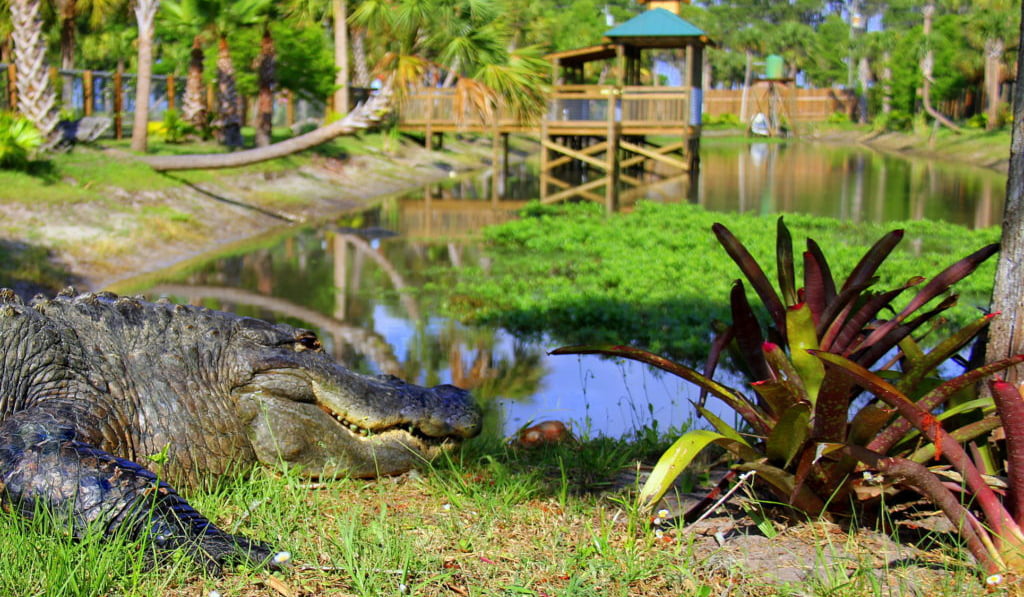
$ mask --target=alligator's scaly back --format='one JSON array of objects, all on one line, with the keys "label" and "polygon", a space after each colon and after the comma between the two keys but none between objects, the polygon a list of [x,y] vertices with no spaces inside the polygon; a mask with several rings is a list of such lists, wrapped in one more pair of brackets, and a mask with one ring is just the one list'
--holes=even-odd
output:
[{"label": "alligator's scaly back", "polygon": [[[112,528],[128,523],[141,532],[202,544],[196,554],[210,554],[216,561],[229,552],[263,548],[218,531],[143,466],[147,455],[167,453],[161,472],[176,482],[191,484],[257,463],[289,462],[304,467],[311,475],[346,474],[365,476],[403,471],[479,429],[479,415],[466,392],[448,385],[425,389],[390,377],[373,378],[348,371],[326,356],[312,332],[206,309],[119,297],[108,293],[79,295],[70,292],[24,305],[7,290],[0,293],[0,345],[4,360],[0,376],[0,475],[5,499],[27,513],[37,500],[60,508],[72,501],[76,529],[96,520]],[[137,511],[152,500],[164,515],[144,524]]]}]

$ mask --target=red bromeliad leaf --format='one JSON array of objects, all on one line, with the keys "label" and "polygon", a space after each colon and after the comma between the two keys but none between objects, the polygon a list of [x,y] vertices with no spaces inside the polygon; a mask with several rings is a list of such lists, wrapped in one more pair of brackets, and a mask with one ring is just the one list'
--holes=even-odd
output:
[{"label": "red bromeliad leaf", "polygon": [[904,231],[900,229],[889,232],[876,242],[868,251],[853,270],[843,285],[842,290],[868,283],[874,276],[877,270],[895,247],[903,239]]},{"label": "red bromeliad leaf", "polygon": [[870,342],[871,337],[876,335],[877,329],[869,338],[860,343],[860,347],[851,355],[851,359],[868,368],[887,353],[907,336],[938,315],[956,304],[957,296],[950,296],[945,299],[935,308],[909,321],[890,327],[891,321],[884,323],[879,329],[889,326],[887,333],[879,337],[874,343]]},{"label": "red bromeliad leaf", "polygon": [[706,390],[724,402],[747,422],[759,434],[766,435],[770,428],[766,415],[743,395],[704,376],[690,368],[650,352],[633,347],[621,345],[580,345],[559,348],[548,353],[554,355],[577,354],[594,354],[625,358],[649,364],[686,380]]},{"label": "red bromeliad leaf", "polygon": [[[703,374],[706,378],[711,379],[714,375],[722,353],[734,337],[734,331],[732,326],[726,326],[715,335],[710,347]],[[701,387],[700,395],[698,401],[701,406],[706,402],[707,391],[705,388]]]},{"label": "red bromeliad leaf", "polygon": [[996,379],[989,382],[993,400],[1005,431],[1007,458],[1006,468],[1011,499],[1011,511],[1015,520],[1020,524],[1024,515],[1024,398],[1013,385],[1000,379]]},{"label": "red bromeliad leaf", "polygon": [[880,312],[891,304],[896,297],[908,288],[924,280],[919,277],[912,279],[899,288],[871,295],[864,303],[852,316],[848,317],[839,332],[829,346],[829,351],[845,355],[849,353],[856,342],[863,339],[858,337],[872,321],[878,319]]},{"label": "red bromeliad leaf", "polygon": [[804,293],[805,301],[811,311],[817,334],[822,330],[822,318],[826,310],[829,300],[825,286],[824,273],[821,265],[809,250],[803,253],[804,261]]},{"label": "red bromeliad leaf", "polygon": [[785,325],[785,309],[777,294],[760,266],[745,247],[725,226],[716,222],[712,227],[714,233],[728,254],[739,267],[753,287],[775,323],[776,327],[784,334]]},{"label": "red bromeliad leaf", "polygon": [[[938,296],[944,293],[954,284],[973,272],[980,265],[999,250],[999,244],[990,244],[951,265],[937,275],[922,288],[919,292],[890,323],[894,326],[902,322],[914,312]],[[888,332],[884,326],[880,326],[864,343],[870,344],[876,341]]]},{"label": "red bromeliad leaf", "polygon": [[871,441],[886,424],[895,412],[895,409],[885,407],[881,404],[873,402],[860,409],[854,416],[850,423],[847,441],[849,444],[863,446]]},{"label": "red bromeliad leaf", "polygon": [[915,386],[926,376],[934,372],[939,366],[947,361],[978,335],[991,321],[998,313],[993,313],[982,316],[943,340],[930,351],[922,357],[911,359],[910,366],[904,368],[904,374],[898,385],[902,391]]},{"label": "red bromeliad leaf", "polygon": [[[976,439],[1000,427],[1002,422],[998,415],[989,415],[982,419],[968,424],[953,430],[949,432],[950,436],[957,442],[962,444]],[[928,444],[915,451],[906,458],[916,462],[923,463],[933,458],[936,452],[934,444]]]},{"label": "red bromeliad leaf", "polygon": [[842,328],[849,315],[857,305],[862,293],[876,280],[872,280],[863,284],[846,288],[837,295],[834,300],[827,304],[818,328],[821,339],[820,343],[823,350],[829,350],[825,347],[831,346],[836,336]]},{"label": "red bromeliad leaf", "polygon": [[732,287],[730,295],[733,334],[743,362],[746,366],[752,379],[766,379],[770,375],[761,350],[761,346],[764,340],[760,325],[754,313],[747,300],[743,283],[737,280]]},{"label": "red bromeliad leaf", "polygon": [[814,414],[814,428],[811,437],[817,442],[840,442],[847,436],[848,418],[850,405],[853,394],[854,382],[847,376],[826,368],[815,405]]},{"label": "red bromeliad leaf", "polygon": [[[920,398],[916,404],[921,411],[932,412],[947,402],[949,398],[964,388],[972,386],[994,374],[1024,361],[1024,353],[984,365],[971,370],[944,382]],[[909,432],[912,427],[911,423],[905,419],[901,418],[894,421],[871,441],[867,447],[870,450],[881,453],[886,453]]]},{"label": "red bromeliad leaf", "polygon": [[[819,245],[812,239],[808,238],[806,241],[807,245],[807,251],[815,265],[814,268],[816,275],[820,277],[821,292],[823,296],[826,305],[832,302],[836,297],[836,287],[834,279],[827,261]],[[810,289],[812,285],[808,280],[806,276],[808,271],[805,266],[805,288]]]},{"label": "red bromeliad leaf", "polygon": [[786,305],[791,305],[798,302],[795,275],[792,237],[781,216],[777,219],[777,239],[776,246],[778,279],[781,292]]},{"label": "red bromeliad leaf", "polygon": [[827,368],[833,368],[850,376],[860,385],[894,408],[917,429],[939,448],[949,463],[962,475],[997,534],[1002,535],[1019,527],[1002,506],[998,498],[986,482],[978,469],[962,447],[936,423],[933,416],[919,407],[885,380],[854,362],[839,355],[817,351],[816,355],[825,362]]}]

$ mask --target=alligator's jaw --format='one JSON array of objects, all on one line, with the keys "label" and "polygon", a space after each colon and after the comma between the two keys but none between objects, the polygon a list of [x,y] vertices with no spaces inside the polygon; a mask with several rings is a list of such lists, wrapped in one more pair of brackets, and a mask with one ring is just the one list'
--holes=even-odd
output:
[{"label": "alligator's jaw", "polygon": [[238,396],[243,411],[251,412],[252,443],[259,461],[270,464],[282,462],[301,467],[305,474],[318,477],[337,476],[368,477],[401,473],[436,457],[465,438],[475,435],[479,428],[479,414],[466,392],[450,386],[424,388],[389,378],[372,378],[349,373],[351,377],[312,381],[299,393],[294,385],[288,384],[289,392],[281,393],[282,385],[250,385]]}]

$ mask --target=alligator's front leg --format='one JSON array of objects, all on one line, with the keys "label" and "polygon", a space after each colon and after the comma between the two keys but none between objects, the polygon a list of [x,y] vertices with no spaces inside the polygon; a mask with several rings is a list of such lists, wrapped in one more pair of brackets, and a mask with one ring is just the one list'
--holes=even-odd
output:
[{"label": "alligator's front leg", "polygon": [[154,473],[135,463],[115,456],[78,440],[72,425],[58,422],[44,411],[23,411],[7,419],[0,427],[0,487],[5,506],[30,518],[40,506],[49,509],[57,520],[65,520],[79,537],[90,526],[97,525],[109,534],[123,529],[132,537],[147,537],[157,551],[183,550],[209,573],[218,575],[222,565],[231,561],[243,561],[279,566],[287,557],[276,553],[264,544],[222,531],[200,514],[167,484],[159,481]]}]

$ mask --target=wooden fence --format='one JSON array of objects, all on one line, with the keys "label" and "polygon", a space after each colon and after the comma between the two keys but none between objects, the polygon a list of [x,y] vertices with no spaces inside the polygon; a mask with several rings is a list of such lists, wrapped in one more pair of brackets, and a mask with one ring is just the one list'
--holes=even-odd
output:
[{"label": "wooden fence", "polygon": [[[107,115],[114,121],[109,134],[117,138],[130,135],[135,105],[135,77],[134,73],[85,70],[60,70],[53,68],[50,72],[50,79],[63,111],[76,116]],[[161,121],[168,110],[181,108],[185,86],[185,78],[171,75],[153,75],[152,80],[149,113],[149,121]],[[297,98],[287,89],[275,94],[274,120],[275,126],[290,126],[310,119],[321,120],[324,114],[325,105]],[[0,110],[15,110],[17,102],[14,65],[0,63]],[[207,109],[215,112],[215,92],[211,83],[205,95]],[[253,112],[247,109],[252,102],[252,98],[241,98],[243,117]],[[353,89],[353,100],[364,99],[366,90]]]},{"label": "wooden fence", "polygon": [[[831,88],[811,89],[795,88],[791,86],[777,85],[775,90],[789,115],[796,122],[818,122],[826,120],[834,113],[844,113],[852,118],[855,114],[857,102],[855,94],[850,90]],[[703,113],[709,117],[718,117],[727,114],[741,115],[743,90],[737,89],[723,90],[713,89],[704,91],[703,102]],[[768,113],[769,95],[772,91],[767,83],[761,82],[748,89],[746,119],[758,112]]]}]

